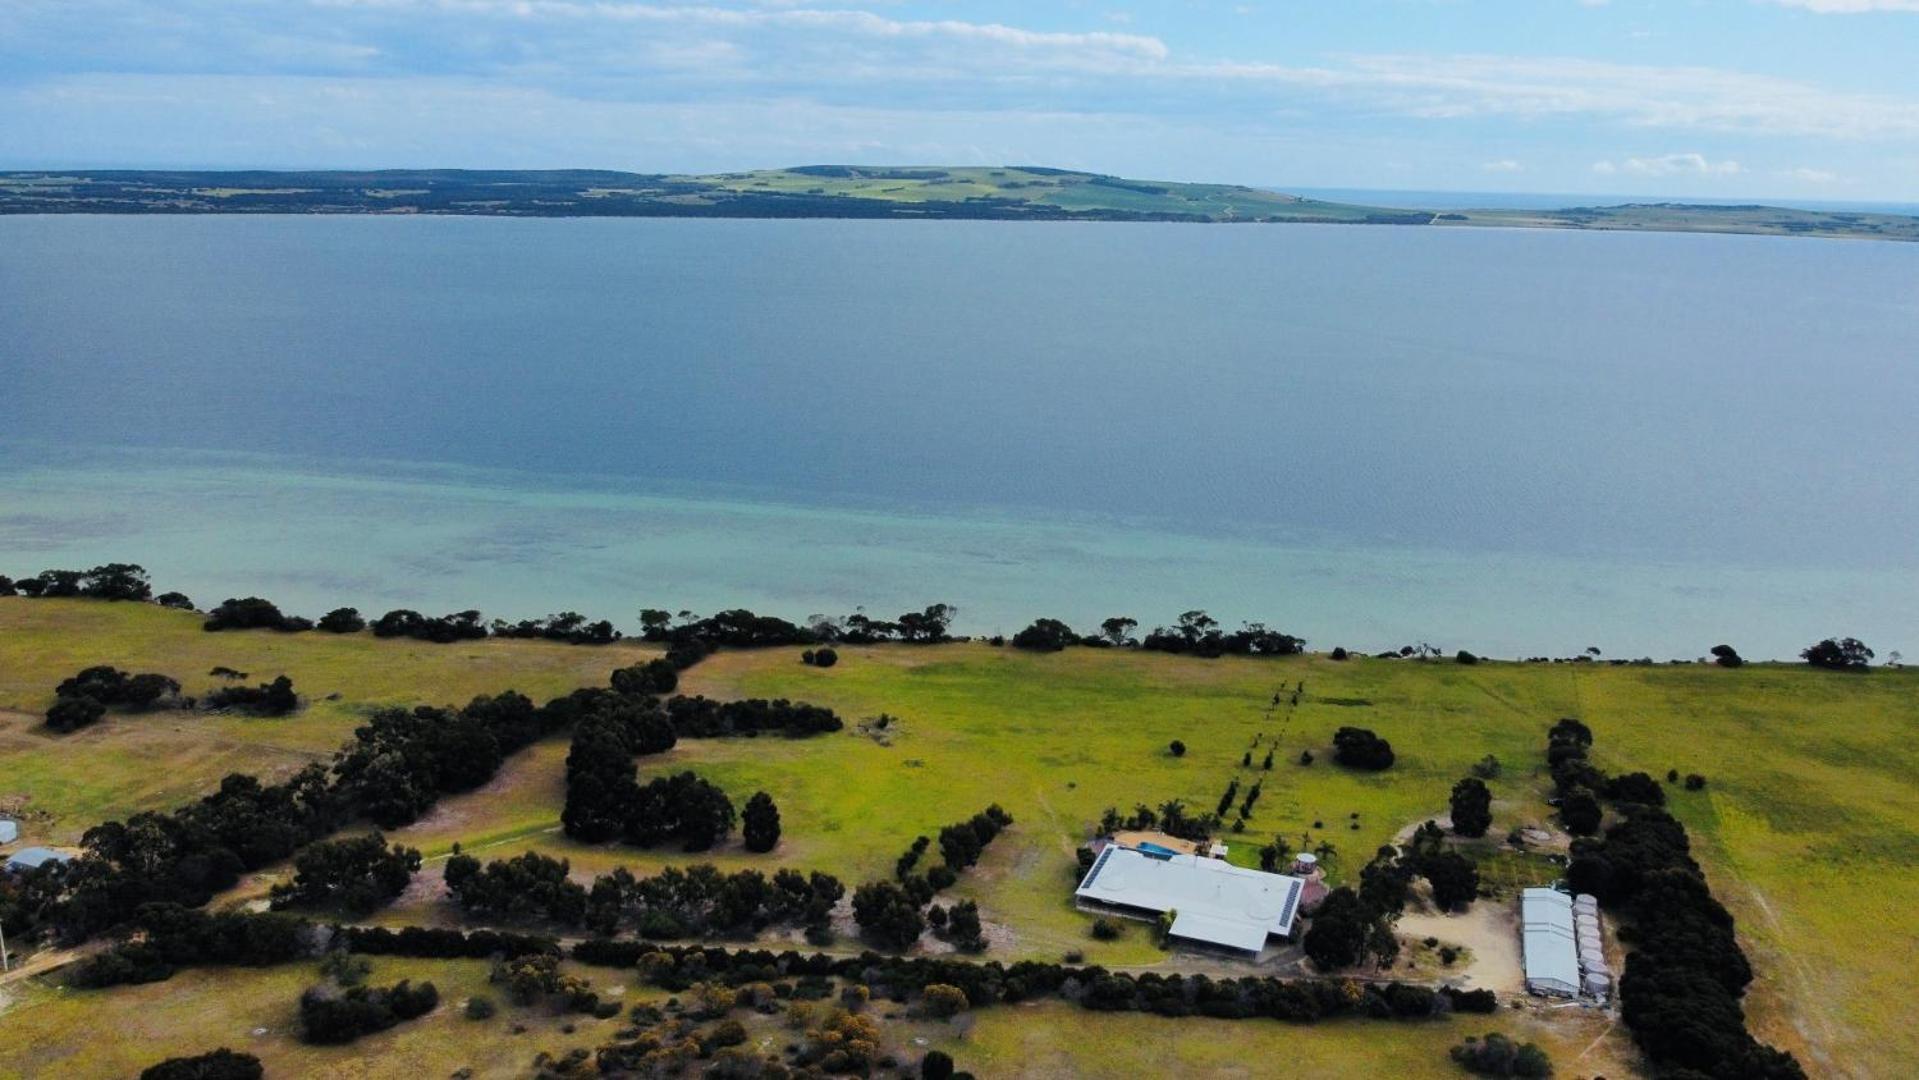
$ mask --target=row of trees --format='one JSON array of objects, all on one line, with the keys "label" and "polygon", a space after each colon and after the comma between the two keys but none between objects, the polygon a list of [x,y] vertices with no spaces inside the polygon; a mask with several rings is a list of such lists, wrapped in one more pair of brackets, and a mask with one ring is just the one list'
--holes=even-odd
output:
[{"label": "row of trees", "polygon": [[464,853],[449,860],[445,875],[446,885],[463,911],[502,919],[537,920],[565,927],[586,927],[607,937],[629,928],[650,939],[669,939],[710,934],[750,936],[776,924],[800,924],[821,939],[830,935],[830,911],[844,894],[844,886],[830,875],[782,869],[769,878],[755,869],[725,874],[709,864],[669,869],[643,880],[621,867],[597,878],[589,888],[571,880],[569,863],[533,851],[513,858],[483,864]]},{"label": "row of trees", "polygon": [[1213,658],[1225,655],[1277,656],[1301,654],[1306,643],[1305,639],[1269,629],[1262,623],[1246,623],[1240,630],[1227,632],[1202,609],[1184,612],[1173,626],[1159,626],[1141,638],[1134,637],[1139,622],[1127,616],[1104,619],[1097,634],[1078,634],[1061,619],[1039,618],[1009,639],[1013,647],[1052,653],[1074,645],[1097,648],[1133,648]]},{"label": "row of trees", "polygon": [[1496,1010],[1496,996],[1489,990],[1435,989],[1396,983],[1249,976],[1240,978],[1116,973],[1103,968],[1034,961],[1006,965],[941,957],[889,957],[873,953],[849,956],[688,947],[622,940],[594,939],[574,946],[572,957],[586,964],[637,969],[646,983],[677,994],[701,983],[735,986],[792,979],[804,981],[835,977],[866,987],[873,997],[904,1001],[924,994],[929,986],[957,987],[972,1009],[1057,997],[1097,1011],[1147,1011],[1169,1016],[1207,1016],[1228,1019],[1267,1018],[1299,1022],[1345,1017],[1426,1018],[1453,1012],[1487,1014]]},{"label": "row of trees", "polygon": [[1588,763],[1583,752],[1592,744],[1591,730],[1573,720],[1561,720],[1549,733],[1549,760],[1558,752],[1554,779],[1575,774],[1583,792],[1602,792],[1620,815],[1600,839],[1575,839],[1567,872],[1568,885],[1627,915],[1620,934],[1632,947],[1618,990],[1622,1017],[1640,1047],[1662,1075],[1799,1080],[1805,1072],[1792,1055],[1758,1042],[1747,1029],[1741,999],[1753,973],[1736,939],[1733,917],[1715,898],[1690,850],[1686,827],[1663,808],[1664,790],[1644,773],[1609,779]]},{"label": "row of trees", "polygon": [[[86,570],[45,570],[34,576],[15,580],[0,574],[0,596],[23,596],[37,598],[85,598],[115,601],[146,601],[154,598],[148,572],[137,564],[109,563]],[[162,602],[178,600],[167,606],[175,606],[186,598],[174,592],[161,598]]]},{"label": "row of trees", "polygon": [[854,918],[866,939],[894,951],[908,950],[926,929],[930,917],[937,932],[963,949],[974,951],[985,948],[976,906],[969,901],[951,907],[922,912],[937,894],[956,882],[959,874],[977,863],[986,848],[1014,819],[996,803],[965,821],[945,826],[937,833],[942,862],[919,874],[916,868],[933,841],[921,835],[895,863],[895,880],[870,882],[859,886],[853,897]]},{"label": "row of trees", "polygon": [[1158,830],[1179,838],[1201,843],[1218,834],[1222,823],[1220,814],[1194,814],[1180,799],[1170,799],[1156,808],[1137,803],[1130,814],[1123,814],[1114,807],[1108,807],[1103,811],[1098,827],[1098,834],[1108,836],[1122,830]]}]

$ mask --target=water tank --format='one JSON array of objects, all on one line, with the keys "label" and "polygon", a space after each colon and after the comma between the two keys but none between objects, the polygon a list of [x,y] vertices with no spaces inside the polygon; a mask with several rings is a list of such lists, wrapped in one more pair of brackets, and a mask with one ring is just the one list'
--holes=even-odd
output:
[{"label": "water tank", "polygon": [[1589,908],[1596,911],[1598,907],[1598,902],[1596,897],[1590,894],[1578,894],[1573,901],[1576,908]]},{"label": "water tank", "polygon": [[1607,974],[1593,972],[1586,975],[1583,981],[1584,988],[1587,993],[1596,997],[1604,997],[1610,990],[1610,979]]},{"label": "water tank", "polygon": [[1581,966],[1590,971],[1607,970],[1603,952],[1596,948],[1582,948],[1580,952],[1580,960]]}]

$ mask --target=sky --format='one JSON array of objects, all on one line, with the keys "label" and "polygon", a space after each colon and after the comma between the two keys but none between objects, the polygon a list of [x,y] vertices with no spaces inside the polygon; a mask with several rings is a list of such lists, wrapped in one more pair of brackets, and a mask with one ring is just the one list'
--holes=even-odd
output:
[{"label": "sky", "polygon": [[1919,0],[656,0],[0,0],[0,168],[164,168],[587,167],[674,173],[810,164],[1041,164],[1147,178],[1287,186],[1919,202]]}]

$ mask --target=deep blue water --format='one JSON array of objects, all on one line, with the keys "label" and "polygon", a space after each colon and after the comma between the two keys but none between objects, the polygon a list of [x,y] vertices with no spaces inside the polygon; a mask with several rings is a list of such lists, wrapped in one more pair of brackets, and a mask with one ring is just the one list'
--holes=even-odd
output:
[{"label": "deep blue water", "polygon": [[[1834,631],[1911,637],[1919,585],[1919,246],[1762,238],[1374,228],[760,221],[57,217],[0,219],[1,570],[112,552],[211,592],[279,588],[315,605],[346,590],[368,607],[399,597],[495,609],[755,604],[788,613],[952,599],[980,630],[1054,613],[1087,620],[1124,610],[1152,622],[1192,605],[1371,647],[1423,636],[1502,652],[1571,650],[1604,635],[1622,650],[1693,654],[1728,636],[1764,655]],[[536,558],[499,540],[523,533],[528,499],[568,505],[541,518]],[[411,494],[368,502],[340,484],[406,483]],[[657,499],[700,509],[702,525],[671,515]],[[275,532],[243,516],[272,505]]]}]

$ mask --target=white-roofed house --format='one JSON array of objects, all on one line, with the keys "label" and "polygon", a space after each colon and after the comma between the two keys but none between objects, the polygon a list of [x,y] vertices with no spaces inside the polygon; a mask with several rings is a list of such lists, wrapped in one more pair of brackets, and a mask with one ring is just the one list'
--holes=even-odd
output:
[{"label": "white-roofed house", "polygon": [[1176,915],[1168,933],[1185,941],[1257,955],[1270,937],[1290,935],[1297,916],[1305,882],[1299,878],[1233,866],[1223,860],[1159,851],[1145,851],[1109,844],[1100,854],[1075,892],[1076,903],[1083,909],[1151,919],[1170,911]]}]

